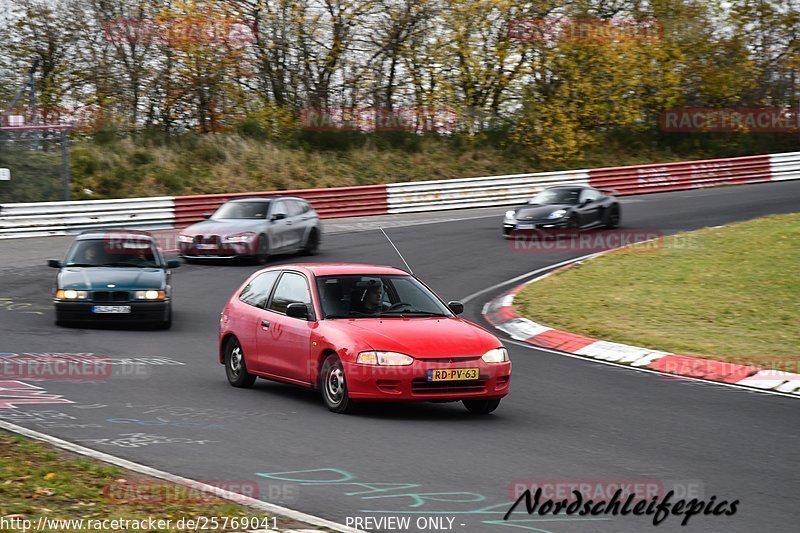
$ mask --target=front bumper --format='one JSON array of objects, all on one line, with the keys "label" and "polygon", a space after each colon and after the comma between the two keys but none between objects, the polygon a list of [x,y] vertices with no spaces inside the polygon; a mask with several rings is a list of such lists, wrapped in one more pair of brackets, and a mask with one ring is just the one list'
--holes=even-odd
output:
[{"label": "front bumper", "polygon": [[[511,362],[488,364],[478,358],[477,360],[461,361],[455,363],[427,361],[416,359],[412,365],[395,367],[366,365],[343,362],[350,398],[374,401],[456,401],[466,399],[488,399],[501,398],[509,393]],[[428,370],[438,368],[479,368],[479,379],[470,381],[452,381],[428,382]]]},{"label": "front bumper", "polygon": [[[116,302],[78,302],[59,300],[54,300],[55,311],[57,320],[67,322],[74,322],[97,323],[103,322],[126,323],[162,323],[170,318],[171,299],[156,301]],[[95,313],[91,310],[97,305],[104,306],[130,306],[130,313]]]},{"label": "front bumper", "polygon": [[181,257],[192,259],[232,259],[253,256],[256,252],[254,244],[249,242],[239,243],[226,243],[218,241],[207,243],[200,243],[196,242],[190,243],[179,242],[179,253]]},{"label": "front bumper", "polygon": [[504,220],[503,227],[503,232],[504,236],[510,236],[513,234],[529,231],[546,230],[566,228],[568,224],[568,220],[564,217],[559,219],[554,219],[515,221]]}]

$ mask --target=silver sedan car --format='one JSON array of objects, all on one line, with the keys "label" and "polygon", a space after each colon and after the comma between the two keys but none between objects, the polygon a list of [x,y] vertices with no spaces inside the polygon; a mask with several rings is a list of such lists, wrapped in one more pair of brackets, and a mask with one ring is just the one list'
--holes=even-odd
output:
[{"label": "silver sedan car", "polygon": [[226,259],[249,258],[260,264],[266,263],[270,255],[301,252],[313,255],[319,247],[321,235],[321,226],[318,214],[304,198],[285,196],[280,197],[264,197],[240,198],[226,202],[212,214],[205,215],[207,220],[187,227],[179,233],[178,242],[180,255],[189,262],[205,259]]}]

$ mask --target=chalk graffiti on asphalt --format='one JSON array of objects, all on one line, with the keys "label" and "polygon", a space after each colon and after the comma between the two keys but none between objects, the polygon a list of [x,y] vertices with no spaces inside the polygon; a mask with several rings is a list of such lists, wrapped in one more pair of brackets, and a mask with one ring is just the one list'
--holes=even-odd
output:
[{"label": "chalk graffiti on asphalt", "polygon": [[[358,513],[385,514],[448,515],[467,517],[473,516],[486,525],[513,527],[532,531],[545,532],[541,527],[533,527],[534,523],[541,525],[545,520],[533,518],[502,520],[513,500],[490,504],[486,496],[478,493],[457,491],[439,492],[429,492],[424,490],[422,484],[410,483],[366,482],[358,480],[355,475],[339,469],[331,468],[265,473],[256,473],[255,475],[276,481],[296,483],[305,486],[334,487],[344,495],[377,504],[376,508],[359,510]],[[582,522],[608,520],[604,518],[575,518],[567,521]]]},{"label": "chalk graffiti on asphalt", "polygon": [[111,418],[107,419],[107,422],[117,424],[130,424],[146,426],[168,426],[186,428],[213,429],[224,429],[224,426],[216,423],[212,423],[196,421],[190,421],[170,420],[157,416],[155,420],[140,420],[132,418]]},{"label": "chalk graffiti on asphalt", "polygon": [[74,403],[60,395],[50,394],[40,387],[19,381],[13,380],[0,381],[0,409],[15,409],[19,405],[46,404],[70,404]]},{"label": "chalk graffiti on asphalt", "polygon": [[11,311],[18,311],[23,313],[43,315],[45,311],[49,311],[51,307],[34,304],[27,302],[22,302],[13,297],[0,297],[0,310]]},{"label": "chalk graffiti on asphalt", "polygon": [[99,445],[117,446],[127,448],[138,448],[158,444],[206,444],[216,442],[211,440],[197,440],[179,437],[171,437],[141,433],[125,433],[118,435],[118,438],[105,438],[80,440],[77,442]]},{"label": "chalk graffiti on asphalt", "polygon": [[139,409],[142,414],[161,415],[167,417],[186,419],[194,417],[199,418],[223,418],[227,419],[234,418],[273,416],[287,416],[296,412],[245,411],[229,409],[187,407],[168,405],[142,404],[135,404],[129,402],[125,404],[127,408]]},{"label": "chalk graffiti on asphalt", "polygon": [[45,428],[101,428],[102,426],[98,424],[83,424],[74,422],[77,418],[66,413],[53,410],[30,411],[9,410],[5,411],[0,411],[0,419],[13,423],[35,423],[38,427]]}]

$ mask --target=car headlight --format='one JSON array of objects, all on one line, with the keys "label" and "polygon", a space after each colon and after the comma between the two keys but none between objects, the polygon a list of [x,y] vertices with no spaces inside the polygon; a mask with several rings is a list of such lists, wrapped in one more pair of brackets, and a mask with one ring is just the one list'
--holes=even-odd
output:
[{"label": "car headlight", "polygon": [[553,219],[562,218],[567,212],[568,211],[564,209],[560,209],[553,212],[548,215],[547,219]]},{"label": "car headlight", "polygon": [[366,351],[358,354],[356,362],[360,364],[387,366],[407,366],[412,364],[414,360],[413,358],[403,353],[382,351]]},{"label": "car headlight", "polygon": [[87,291],[65,290],[57,290],[56,298],[61,299],[73,300],[80,299],[85,299],[89,296]]},{"label": "car headlight", "polygon": [[184,243],[192,243],[194,239],[192,236],[181,234],[179,234],[177,238],[179,242]]},{"label": "car headlight", "polygon": [[503,347],[499,347],[488,351],[482,356],[482,360],[487,363],[498,363],[505,362],[509,361],[507,350]]},{"label": "car headlight", "polygon": [[505,217],[507,219],[514,219],[516,214],[514,210],[508,210],[507,212],[506,210]]},{"label": "car headlight", "polygon": [[233,243],[239,243],[248,242],[252,240],[255,235],[255,232],[242,232],[244,233],[239,233],[231,235],[226,236],[222,239],[226,242]]},{"label": "car headlight", "polygon": [[166,291],[162,290],[147,290],[143,291],[135,291],[134,298],[138,300],[162,300],[166,299]]}]

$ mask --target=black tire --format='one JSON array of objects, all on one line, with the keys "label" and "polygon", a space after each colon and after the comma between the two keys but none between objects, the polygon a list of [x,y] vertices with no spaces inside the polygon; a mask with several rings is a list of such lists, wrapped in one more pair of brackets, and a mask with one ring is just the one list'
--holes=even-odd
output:
[{"label": "black tire", "polygon": [[317,253],[319,246],[319,234],[317,229],[312,229],[309,233],[302,251],[303,255],[314,255]]},{"label": "black tire", "polygon": [[605,227],[611,229],[615,229],[620,226],[621,218],[621,211],[619,205],[614,205],[610,207],[606,214],[605,221]]},{"label": "black tire", "polygon": [[249,373],[246,366],[244,354],[237,339],[231,338],[226,345],[224,357],[224,361],[227,379],[232,386],[239,388],[248,388],[252,387],[256,379],[255,375]]},{"label": "black tire", "polygon": [[319,378],[319,387],[322,392],[323,400],[330,411],[342,414],[352,412],[354,408],[354,403],[350,400],[347,388],[346,380],[342,364],[338,357],[334,355],[330,355],[323,364]]},{"label": "black tire", "polygon": [[489,399],[487,400],[464,400],[462,401],[467,410],[471,413],[477,415],[486,415],[491,413],[496,410],[500,403],[501,399]]},{"label": "black tire", "polygon": [[261,234],[257,239],[256,248],[256,252],[254,256],[254,260],[257,264],[261,265],[266,264],[269,258],[269,247],[267,239],[265,235]]},{"label": "black tire", "polygon": [[168,314],[166,319],[160,323],[159,322],[158,328],[163,330],[167,330],[171,328],[172,324],[172,313],[171,306],[168,310]]},{"label": "black tire", "polygon": [[579,230],[580,228],[580,224],[578,218],[576,214],[571,214],[567,222],[566,228],[568,229],[575,230]]}]

